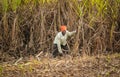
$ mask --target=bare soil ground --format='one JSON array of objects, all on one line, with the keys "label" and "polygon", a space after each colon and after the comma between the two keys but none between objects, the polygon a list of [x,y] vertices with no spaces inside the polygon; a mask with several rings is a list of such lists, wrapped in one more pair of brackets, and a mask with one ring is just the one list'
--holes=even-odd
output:
[{"label": "bare soil ground", "polygon": [[47,58],[49,57],[44,58],[40,58],[40,61],[39,61],[34,58],[29,59],[31,60],[26,61],[22,61],[17,64],[18,65],[8,64],[4,64],[0,65],[0,77],[120,77],[120,54],[110,54],[112,55],[91,56],[79,57],[81,56],[73,57],[69,56],[69,55],[64,57],[54,58]]}]

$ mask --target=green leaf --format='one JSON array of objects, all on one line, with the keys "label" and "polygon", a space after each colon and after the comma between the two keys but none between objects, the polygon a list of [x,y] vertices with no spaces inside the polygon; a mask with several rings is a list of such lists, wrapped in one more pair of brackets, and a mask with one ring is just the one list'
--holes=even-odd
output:
[{"label": "green leaf", "polygon": [[3,5],[2,3],[3,10],[5,13],[8,9],[8,0],[2,0]]},{"label": "green leaf", "polygon": [[19,7],[20,3],[21,5],[21,0],[12,0],[12,7],[13,11],[16,11],[17,7]]}]

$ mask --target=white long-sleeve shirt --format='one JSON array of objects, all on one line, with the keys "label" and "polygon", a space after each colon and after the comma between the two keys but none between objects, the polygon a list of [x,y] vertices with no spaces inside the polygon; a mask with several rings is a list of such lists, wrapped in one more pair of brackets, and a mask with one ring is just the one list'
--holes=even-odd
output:
[{"label": "white long-sleeve shirt", "polygon": [[77,32],[75,31],[70,32],[66,30],[65,36],[64,34],[63,36],[62,32],[59,32],[56,36],[53,43],[56,44],[57,44],[58,49],[59,53],[62,53],[61,45],[65,46],[67,44],[67,40],[68,36],[70,36],[74,34],[75,33]]}]

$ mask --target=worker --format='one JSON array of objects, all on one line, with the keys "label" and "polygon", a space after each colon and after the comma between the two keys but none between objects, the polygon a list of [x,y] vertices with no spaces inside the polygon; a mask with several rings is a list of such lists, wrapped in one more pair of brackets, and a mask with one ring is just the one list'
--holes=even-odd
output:
[{"label": "worker", "polygon": [[[75,31],[69,32],[67,29],[66,25],[62,25],[61,27],[60,25],[60,30],[62,31],[58,32],[58,33],[55,38],[53,44],[54,44],[53,47],[53,57],[55,58],[57,56],[62,56],[63,54],[64,52],[64,54],[67,53],[68,53],[67,39],[70,35],[71,36],[77,32]],[[63,52],[62,49],[66,51]]]}]

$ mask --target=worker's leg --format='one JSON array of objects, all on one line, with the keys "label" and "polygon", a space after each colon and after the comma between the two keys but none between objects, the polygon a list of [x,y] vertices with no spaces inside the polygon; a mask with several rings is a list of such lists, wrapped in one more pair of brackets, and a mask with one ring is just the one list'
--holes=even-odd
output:
[{"label": "worker's leg", "polygon": [[57,55],[59,54],[57,44],[54,44],[53,47],[53,57],[59,56]]},{"label": "worker's leg", "polygon": [[62,50],[63,48],[63,53],[68,54],[68,49],[69,51],[67,44],[65,46],[61,45]]}]

